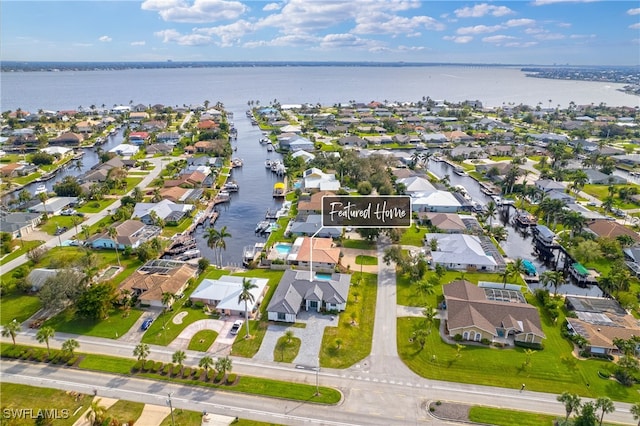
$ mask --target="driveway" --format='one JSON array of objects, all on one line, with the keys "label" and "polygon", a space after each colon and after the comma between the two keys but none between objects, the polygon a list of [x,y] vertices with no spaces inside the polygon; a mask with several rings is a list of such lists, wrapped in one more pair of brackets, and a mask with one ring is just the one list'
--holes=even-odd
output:
[{"label": "driveway", "polygon": [[325,327],[329,326],[334,327],[338,326],[339,316],[324,315],[319,313],[302,311],[298,315],[297,321],[306,324],[306,328],[301,328],[284,325],[269,325],[259,350],[253,359],[263,361],[274,362],[274,352],[278,339],[283,336],[286,330],[292,330],[295,336],[301,340],[300,350],[293,362],[294,365],[300,365],[312,367],[316,367],[318,363],[318,359]]}]

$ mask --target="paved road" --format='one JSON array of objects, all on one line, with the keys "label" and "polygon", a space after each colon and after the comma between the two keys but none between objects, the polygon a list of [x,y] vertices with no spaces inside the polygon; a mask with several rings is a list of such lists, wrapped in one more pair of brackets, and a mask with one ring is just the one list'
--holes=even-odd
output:
[{"label": "paved road", "polygon": [[[160,157],[146,159],[155,166],[143,179],[137,186],[141,188],[147,187],[160,173],[163,166],[180,159],[172,156],[170,161],[164,161]],[[120,207],[120,199],[118,199],[100,212],[93,214],[88,214],[88,219],[81,224],[90,227],[111,213],[110,212]],[[58,246],[61,241],[72,239],[77,234],[74,227],[59,236],[50,236],[45,242],[43,246],[48,249]],[[1,266],[2,273],[9,271],[27,262],[28,258],[25,254],[14,259]]]}]

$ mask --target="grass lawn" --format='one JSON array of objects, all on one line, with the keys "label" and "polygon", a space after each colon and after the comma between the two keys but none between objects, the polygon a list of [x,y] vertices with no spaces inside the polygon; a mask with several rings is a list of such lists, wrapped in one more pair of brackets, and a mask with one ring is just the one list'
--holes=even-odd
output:
[{"label": "grass lawn", "polygon": [[29,295],[16,292],[11,293],[13,294],[3,295],[0,301],[0,324],[6,324],[14,319],[15,319],[19,322],[24,322],[33,315],[40,309],[41,303],[38,297],[34,295]]},{"label": "grass lawn", "polygon": [[123,400],[119,400],[105,412],[107,418],[110,417],[114,419],[118,419],[121,424],[129,423],[132,424],[140,417],[145,405],[144,403]]},{"label": "grass lawn", "polygon": [[[66,410],[69,414],[69,418],[56,420],[55,425],[69,426],[73,425],[75,421],[81,418],[85,410],[80,410],[76,413],[77,408],[89,406],[93,397],[85,394],[80,394],[76,397],[72,394],[65,391],[3,382],[0,382],[0,392],[2,395],[2,408],[21,410],[31,408],[36,414],[38,410],[58,410],[58,413],[62,414],[62,410]],[[7,420],[7,425],[34,425],[34,419],[17,419]]]},{"label": "grass lawn", "polygon": [[184,232],[193,222],[193,218],[188,218],[184,220],[179,224],[174,226],[172,225],[167,225],[163,228],[162,233],[162,237],[171,237],[176,234]]},{"label": "grass lawn", "polygon": [[485,424],[509,426],[514,425],[527,426],[552,425],[554,420],[561,416],[548,415],[537,413],[511,410],[488,407],[475,406],[470,408],[469,419],[474,422]]},{"label": "grass lawn", "polygon": [[[362,282],[358,283],[360,279],[360,272],[352,275],[352,282],[345,311],[339,314],[339,327],[325,327],[320,355],[320,366],[330,368],[346,368],[368,356],[371,350],[377,292],[377,274],[362,273]],[[352,313],[355,313],[355,325],[352,325]],[[339,349],[336,342],[338,338],[342,341]],[[357,301],[355,295],[358,294]]]},{"label": "grass lawn", "polygon": [[76,209],[78,212],[85,213],[96,213],[101,211],[116,201],[116,198],[108,198],[98,201],[88,201],[82,206]]},{"label": "grass lawn", "polygon": [[35,172],[25,176],[17,177],[13,179],[13,183],[20,185],[25,185],[30,183],[34,181],[42,176],[42,172]]},{"label": "grass lawn", "polygon": [[129,192],[130,191],[140,183],[143,179],[142,177],[126,177],[125,180],[127,184],[126,189],[119,189],[114,191],[115,194],[119,195],[123,195]]},{"label": "grass lawn", "polygon": [[128,314],[118,309],[111,310],[107,319],[100,320],[84,319],[75,317],[73,308],[69,308],[44,323],[58,332],[78,334],[114,339],[116,339],[129,331],[136,321],[142,315],[143,311],[136,309],[131,309]]},{"label": "grass lawn", "polygon": [[188,346],[188,349],[191,350],[203,352],[206,352],[218,336],[217,332],[213,330],[200,330],[193,336]]},{"label": "grass lawn", "polygon": [[366,250],[376,250],[376,242],[372,241],[357,239],[352,240],[350,239],[342,239],[342,246],[346,248]]},{"label": "grass lawn", "polygon": [[0,260],[0,266],[26,253],[33,248],[38,246],[44,243],[44,241],[37,240],[35,241],[22,241],[17,244],[19,248],[4,256]]},{"label": "grass lawn", "polygon": [[55,235],[56,227],[65,227],[68,229],[74,229],[74,225],[73,222],[74,218],[79,221],[78,226],[78,232],[82,231],[81,230],[81,223],[86,219],[79,216],[52,216],[47,219],[47,221],[42,223],[39,227],[41,231],[45,232],[50,235]]},{"label": "grass lawn", "polygon": [[359,265],[377,265],[378,263],[378,258],[374,256],[362,255],[358,255],[357,257],[356,255],[355,263]]},{"label": "grass lawn", "polygon": [[405,230],[402,234],[400,238],[399,244],[404,245],[409,245],[421,247],[424,246],[424,237],[427,232],[426,227],[419,227],[414,223],[410,228]]},{"label": "grass lawn", "polygon": [[[188,300],[188,296],[196,287],[191,285],[183,298],[179,300],[179,307],[175,302],[173,311],[166,311],[161,313],[153,322],[142,338],[142,342],[157,345],[166,346],[170,343],[189,325],[199,320],[214,318],[211,315],[204,312],[203,308],[188,307],[183,307],[184,301]],[[183,317],[181,324],[174,324],[172,320],[179,312],[187,312],[187,315]]]},{"label": "grass lawn", "polygon": [[279,338],[274,349],[273,356],[273,360],[277,362],[282,362],[291,363],[295,359],[298,354],[300,348],[301,342],[300,338],[292,337],[290,342],[287,336],[283,336]]},{"label": "grass lawn", "polygon": [[266,243],[266,247],[269,247],[277,242],[293,242],[295,238],[293,237],[286,238],[284,235],[287,225],[290,219],[288,217],[284,217],[277,220],[278,228],[270,234],[268,238]]},{"label": "grass lawn", "polygon": [[78,365],[80,369],[106,372],[111,373],[129,375],[136,361],[135,359],[122,358],[98,354],[85,354],[83,358]]},{"label": "grass lawn", "polygon": [[[173,416],[175,423],[172,423],[172,416],[169,414],[160,424],[160,426],[171,426],[175,425],[184,426],[201,426],[202,418],[202,413],[198,412],[180,409],[173,409]],[[241,423],[235,423],[236,426]]]}]

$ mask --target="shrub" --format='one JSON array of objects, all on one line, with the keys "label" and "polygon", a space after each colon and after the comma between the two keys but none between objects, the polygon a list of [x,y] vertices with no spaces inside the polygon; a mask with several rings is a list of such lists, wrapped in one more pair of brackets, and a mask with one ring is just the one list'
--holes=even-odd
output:
[{"label": "shrub", "polygon": [[146,360],[143,365],[143,369],[144,371],[148,371],[152,370],[152,369],[154,365],[154,361],[150,360]]},{"label": "shrub", "polygon": [[179,365],[174,365],[173,369],[171,374],[175,376],[178,376],[176,375],[180,374],[181,370],[182,367]]},{"label": "shrub", "polygon": [[515,341],[515,346],[525,348],[537,350],[541,350],[545,348],[543,346],[541,343],[529,342]]},{"label": "shrub", "polygon": [[598,371],[598,375],[599,377],[604,379],[608,379],[610,378],[610,374],[608,373],[604,373],[600,371]]},{"label": "shrub", "polygon": [[171,374],[172,368],[173,370],[174,365],[170,363],[166,363],[168,364],[165,364],[162,372],[163,374],[167,375]]},{"label": "shrub", "polygon": [[193,303],[192,306],[197,309],[203,309],[204,307],[204,303],[200,301],[197,301]]},{"label": "shrub", "polygon": [[499,342],[493,342],[493,346],[499,348],[503,348],[505,345],[503,343]]},{"label": "shrub", "polygon": [[459,342],[463,340],[463,339],[462,335],[458,333],[458,334],[455,335],[453,339],[455,340],[453,341]]},{"label": "shrub", "polygon": [[156,373],[162,370],[163,363],[159,361],[155,362],[152,368],[152,372]]},{"label": "shrub", "polygon": [[192,306],[192,301],[189,299],[185,300],[185,301],[183,305],[183,307],[188,308]]},{"label": "shrub", "polygon": [[236,373],[232,373],[227,376],[226,383],[228,385],[234,385],[237,379],[237,375]]},{"label": "shrub", "polygon": [[207,373],[207,378],[209,381],[213,380],[214,376],[216,375],[216,371],[212,369],[208,369],[210,370]]},{"label": "shrub", "polygon": [[490,345],[491,341],[490,340],[486,338],[482,338],[481,341],[482,344],[486,345]]},{"label": "shrub", "polygon": [[184,367],[182,373],[182,377],[185,378],[189,378],[192,372],[192,369],[189,367]]},{"label": "shrub", "polygon": [[74,365],[77,361],[78,360],[78,356],[76,355],[74,355],[67,360],[66,365],[70,367]]},{"label": "shrub", "polygon": [[134,364],[134,365],[132,369],[136,372],[141,370],[143,366],[144,362],[145,361],[139,360]]},{"label": "shrub", "polygon": [[59,361],[61,361],[60,356],[58,353],[54,353],[49,359],[48,362],[52,363],[53,364],[58,364]]},{"label": "shrub", "polygon": [[218,372],[214,380],[215,383],[221,382],[225,375],[226,374],[222,371]]}]

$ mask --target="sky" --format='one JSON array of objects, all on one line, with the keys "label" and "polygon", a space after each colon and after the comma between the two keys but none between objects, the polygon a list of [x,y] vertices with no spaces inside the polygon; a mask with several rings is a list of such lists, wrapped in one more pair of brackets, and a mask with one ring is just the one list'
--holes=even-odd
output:
[{"label": "sky", "polygon": [[0,4],[0,59],[4,61],[340,61],[474,63],[561,65],[640,65],[640,1],[559,0],[524,0],[504,2],[385,0],[315,0],[251,1],[229,0],[53,1],[3,0]]}]

